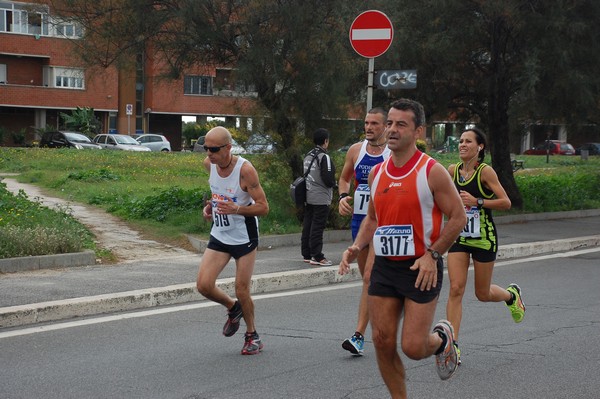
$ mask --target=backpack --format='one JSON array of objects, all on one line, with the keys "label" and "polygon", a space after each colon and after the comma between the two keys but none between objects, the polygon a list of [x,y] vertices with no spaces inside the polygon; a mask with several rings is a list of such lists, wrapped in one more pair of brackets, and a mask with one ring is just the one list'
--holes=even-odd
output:
[{"label": "backpack", "polygon": [[297,206],[302,206],[306,203],[307,191],[306,182],[306,178],[310,172],[312,165],[316,158],[318,153],[314,155],[312,160],[305,174],[295,179],[293,183],[290,184],[290,194],[292,201]]}]

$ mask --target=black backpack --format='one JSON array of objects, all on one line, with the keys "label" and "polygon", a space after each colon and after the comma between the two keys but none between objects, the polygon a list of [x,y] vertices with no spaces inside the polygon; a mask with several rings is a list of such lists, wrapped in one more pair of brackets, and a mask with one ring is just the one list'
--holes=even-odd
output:
[{"label": "black backpack", "polygon": [[306,190],[307,192],[306,183],[306,178],[310,172],[312,165],[317,157],[319,153],[317,152],[314,156],[308,168],[306,173],[302,176],[296,178],[292,184],[290,184],[290,195],[292,200],[296,206],[303,206],[306,202]]}]

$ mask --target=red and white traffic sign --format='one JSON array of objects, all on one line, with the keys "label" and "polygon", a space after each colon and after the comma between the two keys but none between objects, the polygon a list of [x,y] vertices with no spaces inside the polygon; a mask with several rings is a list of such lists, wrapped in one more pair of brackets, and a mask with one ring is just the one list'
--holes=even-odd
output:
[{"label": "red and white traffic sign", "polygon": [[367,58],[374,58],[379,56],[386,52],[392,43],[393,37],[393,27],[389,18],[382,12],[375,10],[370,10],[362,13],[355,19],[351,26],[349,34],[351,44],[354,50],[360,55]]}]

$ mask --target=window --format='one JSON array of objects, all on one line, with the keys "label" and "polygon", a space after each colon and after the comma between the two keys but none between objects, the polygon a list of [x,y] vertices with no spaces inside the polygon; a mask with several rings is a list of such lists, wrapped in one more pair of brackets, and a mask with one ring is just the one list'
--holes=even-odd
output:
[{"label": "window", "polygon": [[43,74],[43,84],[50,87],[56,87],[74,89],[85,89],[84,71],[82,69],[53,67],[44,67]]},{"label": "window", "polygon": [[68,38],[79,38],[83,37],[83,30],[81,26],[77,22],[73,21],[56,18],[54,18],[52,23],[53,27],[53,36],[63,37]]},{"label": "window", "polygon": [[0,84],[6,84],[7,82],[7,65],[5,64],[0,64]]},{"label": "window", "polygon": [[22,3],[0,2],[0,32],[9,32],[25,34],[40,35],[48,35],[49,31],[48,14],[48,10],[47,6],[41,5],[35,5]]},{"label": "window", "polygon": [[217,68],[216,71],[216,76],[214,80],[214,87],[220,91],[223,90],[228,90],[243,94],[248,94],[256,92],[256,89],[253,83],[248,83],[242,80],[237,78],[236,74],[236,70],[229,69],[223,68]]},{"label": "window", "polygon": [[185,76],[184,81],[184,94],[209,95],[213,95],[212,82],[212,77],[206,76]]},{"label": "window", "polygon": [[84,89],[84,84],[83,71],[77,69],[55,68],[55,87],[59,87],[77,89]]}]

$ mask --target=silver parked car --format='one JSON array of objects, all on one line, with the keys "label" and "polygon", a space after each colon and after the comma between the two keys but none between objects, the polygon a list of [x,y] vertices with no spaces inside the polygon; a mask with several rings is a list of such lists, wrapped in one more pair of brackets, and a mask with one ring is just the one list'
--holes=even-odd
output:
[{"label": "silver parked car", "polygon": [[[233,139],[232,138],[231,149],[231,153],[235,155],[243,154],[245,153],[245,149],[240,145]],[[203,146],[204,146],[205,140],[205,136],[200,136],[194,145],[193,150],[193,152],[206,152]]]},{"label": "silver parked car", "polygon": [[151,150],[147,147],[143,146],[132,137],[128,135],[120,134],[99,134],[94,137],[93,142],[99,145],[105,149],[119,150],[130,151],[141,151],[150,152]]},{"label": "silver parked car", "polygon": [[158,134],[147,133],[147,134],[136,135],[135,139],[143,146],[150,148],[151,151],[158,152],[171,152],[171,147],[170,143],[165,136]]},{"label": "silver parked car", "polygon": [[266,153],[270,154],[274,152],[276,147],[276,144],[270,136],[259,134],[255,134],[250,137],[246,143],[245,148],[247,154],[261,154]]}]

